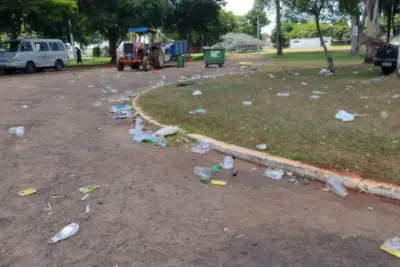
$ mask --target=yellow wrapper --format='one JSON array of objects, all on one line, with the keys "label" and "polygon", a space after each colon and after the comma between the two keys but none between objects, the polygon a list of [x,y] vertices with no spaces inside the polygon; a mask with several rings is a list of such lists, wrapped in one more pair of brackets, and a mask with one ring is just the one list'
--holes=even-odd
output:
[{"label": "yellow wrapper", "polygon": [[86,186],[79,189],[79,193],[80,192],[84,194],[90,193],[90,192],[94,191],[94,190],[99,188],[99,186],[95,185],[88,185],[90,186]]},{"label": "yellow wrapper", "polygon": [[226,181],[216,180],[212,180],[211,183],[211,185],[215,185],[224,186],[228,183]]},{"label": "yellow wrapper", "polygon": [[242,66],[252,66],[252,62],[239,62],[239,65]]},{"label": "yellow wrapper", "polygon": [[24,196],[33,194],[37,192],[38,191],[34,188],[27,188],[29,189],[22,190],[17,192],[18,195],[20,196]]},{"label": "yellow wrapper", "polygon": [[393,238],[388,240],[382,245],[381,245],[380,249],[396,257],[400,258],[400,239],[399,237],[395,237]]}]

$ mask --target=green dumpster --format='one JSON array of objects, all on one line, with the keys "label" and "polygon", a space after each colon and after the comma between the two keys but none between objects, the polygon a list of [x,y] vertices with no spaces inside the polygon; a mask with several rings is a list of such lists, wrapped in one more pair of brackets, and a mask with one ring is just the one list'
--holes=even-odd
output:
[{"label": "green dumpster", "polygon": [[179,55],[181,56],[178,56],[177,61],[177,67],[180,68],[184,68],[185,64],[185,57],[183,55]]},{"label": "green dumpster", "polygon": [[208,67],[211,65],[218,65],[219,67],[223,67],[225,62],[225,50],[224,48],[220,48],[204,47],[203,50],[204,55],[204,59],[206,67]]}]

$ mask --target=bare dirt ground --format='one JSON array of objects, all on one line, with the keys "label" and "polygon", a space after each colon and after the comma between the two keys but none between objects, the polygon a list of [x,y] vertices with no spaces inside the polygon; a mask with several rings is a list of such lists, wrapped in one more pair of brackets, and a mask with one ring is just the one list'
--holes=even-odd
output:
[{"label": "bare dirt ground", "polygon": [[[285,180],[278,182],[261,177],[264,168],[236,160],[239,173],[235,178],[228,172],[215,176],[229,181],[226,187],[214,187],[201,184],[192,172],[194,166],[207,166],[222,160],[223,155],[213,152],[203,155],[190,153],[187,148],[166,148],[161,153],[151,144],[133,144],[127,133],[131,120],[115,121],[108,112],[111,103],[102,100],[102,106],[93,106],[94,102],[110,97],[111,93],[103,93],[104,86],[99,82],[115,78],[119,94],[127,90],[138,91],[159,79],[150,73],[123,72],[121,76],[113,69],[94,69],[75,73],[4,76],[0,77],[1,146],[0,209],[0,266],[197,266],[201,267],[216,266],[338,266],[345,267],[399,266],[400,260],[380,251],[379,247],[384,240],[398,233],[397,223],[400,214],[397,203],[353,192],[344,200],[329,192],[321,192],[322,184],[312,183],[307,186],[290,184]],[[73,237],[54,245],[47,245],[46,240],[70,222],[78,222],[81,230]],[[167,77],[165,82],[174,82],[181,75],[194,74],[202,65],[194,63],[184,69],[168,68],[158,73]],[[102,186],[82,202],[79,187],[96,183]],[[8,126],[23,125],[27,129],[23,138],[7,134]],[[18,197],[16,191],[34,186],[39,190],[35,195]],[[49,201],[52,208],[51,214],[45,210]],[[85,212],[85,205],[91,205],[90,213]],[[212,69],[205,72],[211,74],[217,71]]]}]

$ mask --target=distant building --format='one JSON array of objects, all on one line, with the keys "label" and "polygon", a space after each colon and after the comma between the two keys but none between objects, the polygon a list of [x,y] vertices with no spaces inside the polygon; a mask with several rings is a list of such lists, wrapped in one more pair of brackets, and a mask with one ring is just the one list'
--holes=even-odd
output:
[{"label": "distant building", "polygon": [[[291,39],[290,42],[290,48],[317,48],[321,47],[321,43],[319,38],[303,38],[299,39]],[[329,47],[331,46],[331,37],[323,37],[323,39],[325,43],[326,46]]]}]

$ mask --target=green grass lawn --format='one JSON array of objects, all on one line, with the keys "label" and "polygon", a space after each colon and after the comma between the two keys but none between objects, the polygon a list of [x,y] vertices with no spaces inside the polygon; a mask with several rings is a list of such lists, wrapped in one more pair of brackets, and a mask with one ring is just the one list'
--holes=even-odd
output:
[{"label": "green grass lawn", "polygon": [[[83,57],[82,59],[83,63],[83,67],[98,67],[101,66],[109,65],[111,58],[105,57],[97,58],[95,59],[91,57]],[[73,68],[82,67],[80,64],[76,64],[76,62],[71,59],[70,62],[71,63],[67,65],[66,68]]]},{"label": "green grass lawn", "polygon": [[[139,104],[148,114],[167,124],[176,124],[188,131],[207,135],[216,139],[254,149],[257,144],[266,143],[270,146],[267,153],[313,164],[325,168],[354,172],[360,174],[363,178],[367,178],[400,184],[400,119],[400,98],[391,99],[395,95],[400,94],[400,81],[394,77],[383,77],[381,81],[372,79],[381,76],[380,70],[370,65],[360,65],[361,59],[349,57],[347,51],[336,51],[332,53],[336,60],[337,72],[334,76],[319,76],[320,69],[327,67],[321,52],[296,52],[288,53],[280,60],[275,58],[273,63],[248,76],[227,76],[212,80],[206,80],[190,87],[182,87],[170,86],[150,91],[140,97]],[[335,115],[340,109],[363,115],[350,122],[343,122],[335,119]],[[202,106],[209,111],[204,115],[189,115],[189,111]],[[314,89],[326,93],[318,99],[310,99]],[[196,89],[200,89],[204,94],[195,97],[191,93]],[[290,92],[290,97],[277,97],[278,92]],[[383,120],[380,113],[385,110],[389,113],[389,118]],[[253,102],[252,106],[242,106],[245,99]],[[358,70],[359,74],[353,74],[353,70]]]}]

